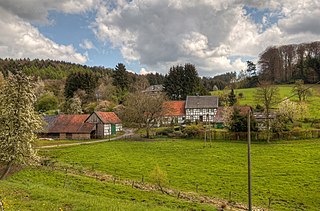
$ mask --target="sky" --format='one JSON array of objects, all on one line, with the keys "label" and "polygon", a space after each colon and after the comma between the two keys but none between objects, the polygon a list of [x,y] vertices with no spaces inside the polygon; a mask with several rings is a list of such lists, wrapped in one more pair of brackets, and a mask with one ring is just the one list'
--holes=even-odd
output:
[{"label": "sky", "polygon": [[257,62],[260,53],[270,46],[304,43],[320,40],[320,0],[177,0],[29,0],[0,0],[0,58],[12,58],[49,59],[60,60],[92,66],[102,66],[113,69],[119,62],[125,64],[127,70],[142,74],[153,72],[166,74],[172,66],[190,63],[195,65],[200,76],[212,76],[231,71],[238,71],[246,69],[246,60]]}]

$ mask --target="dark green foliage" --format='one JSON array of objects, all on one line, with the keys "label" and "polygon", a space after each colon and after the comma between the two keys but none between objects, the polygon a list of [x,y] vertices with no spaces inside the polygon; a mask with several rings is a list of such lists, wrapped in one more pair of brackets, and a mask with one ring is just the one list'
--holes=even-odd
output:
[{"label": "dark green foliage", "polygon": [[164,75],[157,73],[153,74],[155,73],[150,73],[146,75],[146,77],[150,85],[159,85],[164,83],[165,77]]},{"label": "dark green foliage", "polygon": [[48,93],[43,95],[37,100],[36,105],[36,110],[40,112],[46,112],[46,111],[58,109],[58,98],[52,94],[48,94]]},{"label": "dark green foliage", "polygon": [[100,76],[109,75],[111,74],[111,69],[102,67],[91,67],[84,65],[76,64],[68,62],[60,61],[49,60],[49,59],[45,60],[33,59],[35,60],[25,59],[0,59],[0,70],[4,76],[7,76],[9,71],[14,74],[18,71],[22,71],[28,75],[39,77],[44,80],[45,79],[58,79],[60,80],[65,78],[72,72],[93,72]]},{"label": "dark green foliage", "polygon": [[175,66],[171,67],[169,73],[166,75],[164,83],[164,89],[170,99],[175,100],[184,100],[189,95],[204,95],[208,94],[207,90],[205,88],[202,84],[199,77],[194,65],[190,64],[185,64],[185,66]]},{"label": "dark green foliage", "polygon": [[[230,131],[235,132],[247,132],[248,128],[248,124],[247,119],[248,121],[248,117],[249,116],[240,114],[240,113],[239,109],[235,108],[234,109],[233,113],[231,117]],[[257,131],[257,127],[255,119],[254,119],[251,114],[250,124],[251,126],[251,131]]]},{"label": "dark green foliage", "polygon": [[228,100],[229,106],[232,106],[236,104],[237,100],[236,96],[233,89],[231,89],[231,91],[229,95],[228,96]]},{"label": "dark green foliage", "polygon": [[117,87],[118,89],[123,90],[128,90],[129,84],[129,75],[127,71],[126,72],[126,67],[122,63],[118,63],[113,74],[113,85]]},{"label": "dark green foliage", "polygon": [[219,90],[223,90],[227,85],[231,83],[231,82],[236,76],[236,72],[229,72],[227,73],[215,76],[213,78],[207,77],[203,77],[201,80],[206,90],[213,91],[214,87],[216,86]]},{"label": "dark green foliage", "polygon": [[87,99],[91,100],[95,99],[95,94],[94,92],[98,84],[98,77],[93,73],[87,73],[75,72],[77,73],[72,73],[68,76],[66,80],[65,91],[64,93],[66,98],[71,98],[74,96],[74,92],[78,90],[83,90],[85,91],[87,95]]}]

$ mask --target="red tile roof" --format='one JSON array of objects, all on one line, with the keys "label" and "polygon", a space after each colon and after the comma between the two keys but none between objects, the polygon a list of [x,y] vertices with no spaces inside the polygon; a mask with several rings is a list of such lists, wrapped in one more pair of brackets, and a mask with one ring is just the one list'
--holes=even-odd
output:
[{"label": "red tile roof", "polygon": [[107,124],[109,123],[113,124],[117,124],[121,123],[121,121],[117,115],[113,112],[95,112],[98,116],[103,122],[103,123]]},{"label": "red tile roof", "polygon": [[166,116],[185,116],[185,101],[167,101],[163,103],[163,110],[164,108],[163,115]]},{"label": "red tile roof", "polygon": [[48,129],[48,133],[89,133],[95,129],[95,124],[89,123],[85,123],[85,121],[89,116],[88,114],[78,115],[66,115],[62,114],[64,115],[59,115],[56,119],[53,125]]}]

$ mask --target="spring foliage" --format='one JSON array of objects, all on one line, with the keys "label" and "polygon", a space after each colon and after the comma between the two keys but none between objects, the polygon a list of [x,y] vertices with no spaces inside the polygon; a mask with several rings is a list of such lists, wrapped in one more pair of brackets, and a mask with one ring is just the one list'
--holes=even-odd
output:
[{"label": "spring foliage", "polygon": [[32,146],[32,142],[36,139],[34,132],[40,130],[42,121],[39,115],[34,112],[34,104],[36,101],[36,97],[34,93],[34,86],[30,77],[19,74],[14,75],[9,75],[6,81],[4,81],[0,90],[0,143],[0,162],[7,165],[9,170],[11,165],[28,164],[32,163],[37,160],[36,153]]}]

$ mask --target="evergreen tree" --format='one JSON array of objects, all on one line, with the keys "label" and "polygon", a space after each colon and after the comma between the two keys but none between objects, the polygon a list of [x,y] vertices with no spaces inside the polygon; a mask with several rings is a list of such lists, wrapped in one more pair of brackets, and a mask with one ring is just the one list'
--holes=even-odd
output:
[{"label": "evergreen tree", "polygon": [[64,92],[66,98],[72,98],[77,90],[84,90],[87,96],[87,100],[86,98],[85,101],[91,101],[95,99],[95,89],[97,88],[98,84],[98,78],[96,74],[88,72],[83,72],[85,73],[80,72],[70,73],[66,80],[65,90],[65,94]]},{"label": "evergreen tree", "polygon": [[34,132],[41,129],[42,123],[40,116],[34,112],[34,104],[36,100],[36,97],[34,93],[34,86],[31,80],[31,78],[20,73],[15,74],[17,75],[9,75],[7,79],[3,84],[0,90],[0,142],[1,140],[0,149],[0,163],[6,165],[6,169],[1,177],[2,180],[10,172],[12,165],[30,164],[37,161],[36,153],[32,146],[32,144],[36,139]]},{"label": "evergreen tree", "polygon": [[188,95],[204,95],[208,94],[208,93],[205,88],[201,82],[197,72],[194,65],[190,64],[185,64],[185,66],[175,66],[171,67],[169,73],[165,76],[164,85],[164,89],[170,99],[175,100],[185,100]]},{"label": "evergreen tree", "polygon": [[128,90],[129,84],[129,75],[124,64],[120,63],[118,63],[113,74],[113,85],[117,87],[118,89],[123,90]]},{"label": "evergreen tree", "polygon": [[234,93],[234,89],[231,89],[231,91],[229,95],[228,96],[228,100],[229,106],[232,106],[236,104],[237,100],[236,95]]}]

